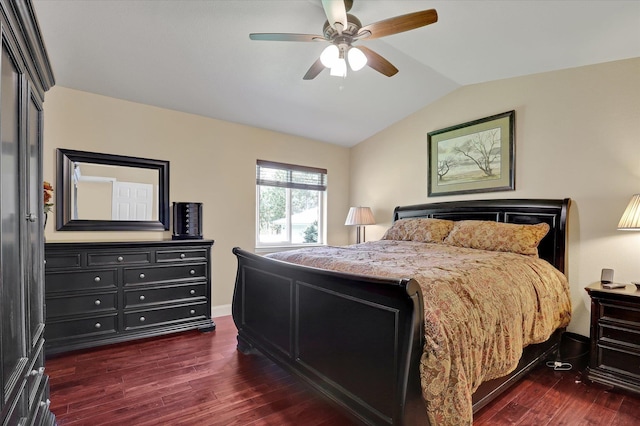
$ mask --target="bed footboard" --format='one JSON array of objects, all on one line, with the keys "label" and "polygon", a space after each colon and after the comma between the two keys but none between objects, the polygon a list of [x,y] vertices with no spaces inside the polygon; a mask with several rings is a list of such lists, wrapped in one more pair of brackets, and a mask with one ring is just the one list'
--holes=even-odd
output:
[{"label": "bed footboard", "polygon": [[232,307],[233,318],[238,330],[238,349],[246,354],[256,350],[301,379],[363,423],[381,425],[428,424],[420,387],[418,367],[423,345],[423,308],[419,286],[411,279],[382,279],[310,268],[266,258],[235,248],[233,248],[239,262]]}]

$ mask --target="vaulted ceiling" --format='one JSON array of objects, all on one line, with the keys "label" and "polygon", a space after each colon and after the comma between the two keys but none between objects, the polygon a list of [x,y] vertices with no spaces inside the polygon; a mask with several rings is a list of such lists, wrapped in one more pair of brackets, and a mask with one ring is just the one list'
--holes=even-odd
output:
[{"label": "vaulted ceiling", "polygon": [[355,0],[350,13],[358,17],[364,25],[411,12],[436,8],[439,22],[418,29],[378,39],[356,42],[381,54],[400,70],[394,77],[387,77],[367,67],[344,78],[330,76],[327,70],[311,81],[301,79],[323,50],[326,42],[282,42],[249,40],[249,32],[321,34],[326,17],[319,0],[194,0],[190,1],[164,0],[33,0],[58,85],[107,96],[263,128],[345,146],[354,145],[460,87],[483,82],[640,56],[640,1],[551,1],[501,0],[495,1]]}]

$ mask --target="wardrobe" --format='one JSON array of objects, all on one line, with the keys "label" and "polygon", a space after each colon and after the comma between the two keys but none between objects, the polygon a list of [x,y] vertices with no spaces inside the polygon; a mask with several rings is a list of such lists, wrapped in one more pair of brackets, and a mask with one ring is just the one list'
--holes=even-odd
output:
[{"label": "wardrobe", "polygon": [[44,271],[43,240],[44,213],[43,208],[42,151],[43,111],[44,94],[54,83],[54,79],[35,14],[30,0],[0,0],[0,30],[2,41],[0,61],[0,136],[1,142],[0,183],[0,377],[2,381],[0,407],[2,425],[54,425],[55,419],[49,408],[49,385],[44,363],[44,304],[43,275]]}]

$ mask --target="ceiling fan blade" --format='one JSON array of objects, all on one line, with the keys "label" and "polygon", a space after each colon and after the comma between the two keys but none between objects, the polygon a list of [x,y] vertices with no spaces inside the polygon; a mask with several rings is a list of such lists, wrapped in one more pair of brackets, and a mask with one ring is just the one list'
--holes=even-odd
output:
[{"label": "ceiling fan blade", "polygon": [[325,41],[324,37],[319,35],[303,34],[279,33],[251,33],[249,36],[251,40],[278,41],[289,41],[302,42],[321,41]]},{"label": "ceiling fan blade", "polygon": [[367,58],[367,65],[375,70],[388,77],[395,75],[399,71],[396,67],[387,60],[377,53],[370,49],[364,46],[358,45],[357,47],[364,53]]},{"label": "ceiling fan blade", "polygon": [[358,36],[362,37],[369,33],[366,39],[373,39],[403,32],[414,29],[437,22],[438,16],[435,9],[420,11],[394,17],[364,26],[358,31]]},{"label": "ceiling fan blade", "polygon": [[320,59],[317,59],[304,76],[302,80],[311,80],[318,76],[319,74],[325,67],[322,63]]},{"label": "ceiling fan blade", "polygon": [[328,20],[329,24],[341,35],[343,29],[347,27],[348,20],[344,0],[322,0],[322,5]]}]

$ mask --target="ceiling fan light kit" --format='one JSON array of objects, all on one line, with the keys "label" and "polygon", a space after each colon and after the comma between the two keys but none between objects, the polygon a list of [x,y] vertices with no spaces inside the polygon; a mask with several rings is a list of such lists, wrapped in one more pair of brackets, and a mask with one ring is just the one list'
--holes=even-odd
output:
[{"label": "ceiling fan light kit", "polygon": [[[349,67],[354,71],[357,71],[363,68],[367,63],[367,58],[361,50],[355,47],[344,45],[338,46],[334,44],[331,44],[324,49],[320,56],[320,60],[325,67],[330,69],[330,75],[335,76],[345,77],[347,70],[345,59],[348,60]],[[346,58],[344,52],[347,51]]]},{"label": "ceiling fan light kit", "polygon": [[272,33],[250,33],[250,39],[268,41],[326,41],[330,43],[323,51],[320,56],[308,70],[302,79],[311,80],[321,73],[323,69],[329,68],[332,76],[346,77],[347,71],[347,60],[351,69],[356,72],[367,65],[385,76],[392,77],[399,70],[384,58],[372,50],[364,46],[354,47],[351,43],[364,39],[373,39],[395,34],[414,29],[434,23],[438,20],[437,12],[433,9],[416,12],[390,18],[363,27],[359,19],[353,15],[346,13],[352,8],[353,0],[322,0],[323,8],[327,17],[323,27],[323,36],[304,34]]}]

